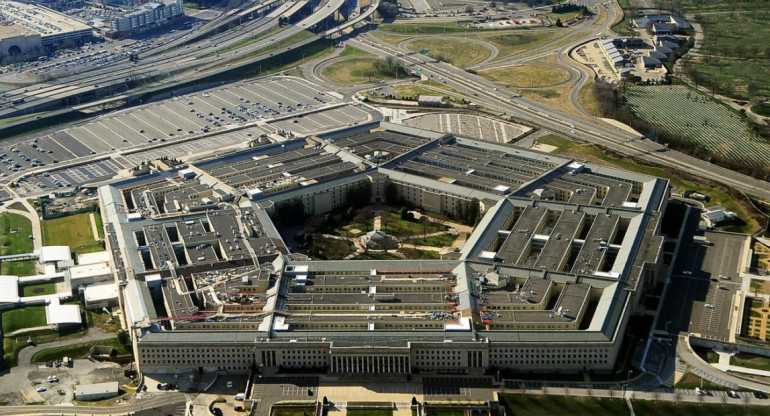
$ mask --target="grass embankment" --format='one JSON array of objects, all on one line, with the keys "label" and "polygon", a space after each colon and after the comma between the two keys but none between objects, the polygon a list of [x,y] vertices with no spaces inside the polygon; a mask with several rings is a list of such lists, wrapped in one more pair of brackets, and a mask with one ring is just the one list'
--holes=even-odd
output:
[{"label": "grass embankment", "polygon": [[535,88],[552,86],[563,83],[569,80],[570,76],[569,72],[561,68],[554,67],[543,65],[518,65],[479,72],[480,75],[492,81],[520,88]]},{"label": "grass embankment", "polygon": [[570,155],[590,161],[614,166],[622,169],[659,177],[669,179],[675,193],[681,193],[691,189],[710,197],[712,205],[722,205],[729,211],[734,212],[741,220],[720,226],[719,230],[744,233],[751,233],[759,228],[759,223],[755,217],[748,214],[752,211],[750,203],[746,198],[738,197],[720,185],[712,184],[704,184],[696,179],[685,179],[663,168],[641,164],[631,158],[613,155],[609,154],[597,146],[577,143],[557,135],[547,135],[537,139],[540,143],[551,145],[556,147],[555,153]]},{"label": "grass embankment", "polygon": [[[32,226],[29,220],[22,215],[9,213],[2,213],[0,217],[0,254],[5,255],[31,253],[34,249],[34,242],[30,237],[32,234]],[[25,261],[5,261],[0,264],[0,274],[9,275],[25,276],[35,274],[35,266],[32,260]]]},{"label": "grass embankment", "polygon": [[98,241],[93,234],[89,213],[78,214],[42,221],[43,244],[50,246],[63,245],[70,246],[71,251],[78,254],[90,253],[104,250],[104,246],[102,242]]},{"label": "grass embankment", "polygon": [[119,356],[124,355],[130,355],[132,352],[120,343],[117,338],[105,340],[81,343],[42,350],[34,354],[31,359],[31,363],[40,362],[44,362],[65,357],[69,357],[78,359],[87,358],[87,357],[92,346],[99,345],[112,346],[115,350],[115,355]]},{"label": "grass embankment", "polygon": [[431,57],[451,64],[460,68],[466,67],[482,61],[486,59],[491,55],[491,51],[486,47],[473,41],[453,38],[437,38],[430,39],[422,39],[416,40],[407,44],[409,50],[418,52],[424,50],[429,51],[425,54]]},{"label": "grass embankment", "polygon": [[732,365],[766,371],[770,371],[770,357],[761,356],[757,355],[744,353],[740,353],[735,355],[730,358],[730,364]]},{"label": "grass embankment", "polygon": [[[341,84],[362,84],[387,80],[396,79],[397,75],[395,66],[388,66],[385,60],[374,58],[355,58],[329,64],[325,66],[322,71],[322,75],[330,81]],[[403,74],[402,78],[407,78],[406,74]]]}]

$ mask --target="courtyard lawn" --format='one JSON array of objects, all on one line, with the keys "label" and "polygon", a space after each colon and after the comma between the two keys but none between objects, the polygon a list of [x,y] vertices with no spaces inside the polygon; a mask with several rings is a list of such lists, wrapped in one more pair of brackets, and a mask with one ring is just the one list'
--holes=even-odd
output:
[{"label": "courtyard lawn", "polygon": [[401,253],[405,255],[407,259],[440,259],[441,255],[437,251],[416,249],[414,248],[404,247],[397,250]]},{"label": "courtyard lawn", "polygon": [[26,297],[29,296],[34,296],[54,294],[55,292],[55,283],[43,283],[41,284],[31,285],[22,287],[22,296]]},{"label": "courtyard lawn", "polygon": [[35,264],[34,260],[27,260],[23,261],[5,261],[0,264],[0,274],[4,275],[27,276],[34,275],[36,272]]},{"label": "courtyard lawn", "polygon": [[313,235],[312,247],[308,247],[307,253],[314,258],[325,260],[340,260],[353,253],[355,250],[352,243],[346,240],[330,238],[319,235]]},{"label": "courtyard lawn", "polygon": [[370,251],[361,253],[354,257],[354,260],[386,260],[401,259],[399,256],[395,255],[390,252],[375,252]]},{"label": "courtyard lawn", "polygon": [[45,306],[29,306],[22,308],[9,310],[2,313],[2,327],[3,333],[9,333],[20,329],[37,327],[46,325]]},{"label": "courtyard lawn", "polygon": [[387,221],[382,222],[382,231],[389,234],[399,237],[410,236],[421,236],[423,233],[430,234],[441,231],[446,231],[447,227],[434,222],[430,222],[425,229],[422,223],[418,221],[408,221],[401,218],[399,214],[395,213],[389,213]]},{"label": "courtyard lawn", "polygon": [[[93,233],[89,213],[78,214],[42,221],[43,244],[52,246],[61,245],[70,246],[71,251],[78,254],[81,254],[104,250],[103,244],[95,239]],[[97,228],[99,224],[97,221]]]},{"label": "courtyard lawn", "polygon": [[407,243],[417,245],[436,247],[448,247],[453,244],[457,237],[456,235],[448,234],[441,234],[437,235],[429,236],[426,238],[419,237],[408,240]]}]

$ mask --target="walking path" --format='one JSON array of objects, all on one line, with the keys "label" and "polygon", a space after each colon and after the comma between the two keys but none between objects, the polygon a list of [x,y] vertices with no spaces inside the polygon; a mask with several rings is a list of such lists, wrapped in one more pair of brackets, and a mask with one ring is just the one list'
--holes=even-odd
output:
[{"label": "walking path", "polygon": [[721,371],[728,372],[728,371],[746,374],[749,374],[757,376],[770,377],[770,371],[760,370],[744,367],[732,365],[730,363],[730,358],[735,354],[731,352],[716,351],[719,356],[719,362],[711,365]]},{"label": "walking path", "polygon": [[92,229],[93,235],[94,240],[100,240],[98,230],[95,219],[95,215],[93,213],[89,213],[89,217]]}]

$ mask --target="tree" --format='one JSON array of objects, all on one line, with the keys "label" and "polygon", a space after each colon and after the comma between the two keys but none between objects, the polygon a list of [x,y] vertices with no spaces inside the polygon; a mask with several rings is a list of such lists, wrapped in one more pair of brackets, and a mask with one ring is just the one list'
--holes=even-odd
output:
[{"label": "tree", "polygon": [[759,45],[755,43],[754,43],[749,47],[751,55],[755,58],[755,59],[759,57],[760,49]]},{"label": "tree", "polygon": [[383,18],[393,18],[397,17],[398,13],[398,8],[396,4],[391,3],[382,1],[378,6],[377,10]]},{"label": "tree", "polygon": [[734,51],[736,55],[737,55],[739,59],[743,58],[746,52],[746,47],[743,43],[739,43],[734,47]]},{"label": "tree", "polygon": [[474,9],[471,5],[467,5],[465,8],[465,13],[471,14],[474,13]]},{"label": "tree", "polygon": [[563,23],[560,18],[557,18],[557,19],[556,23],[555,23],[557,27],[564,27]]}]

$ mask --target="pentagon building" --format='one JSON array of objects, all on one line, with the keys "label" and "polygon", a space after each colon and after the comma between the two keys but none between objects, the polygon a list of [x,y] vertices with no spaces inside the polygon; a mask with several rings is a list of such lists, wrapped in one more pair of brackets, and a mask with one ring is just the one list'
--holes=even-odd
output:
[{"label": "pentagon building", "polygon": [[[670,196],[666,180],[516,147],[491,143],[379,122],[316,136],[273,142],[264,139],[245,151],[100,187],[100,198],[114,260],[126,268],[121,278],[123,307],[134,332],[140,370],[147,372],[194,372],[247,373],[257,367],[266,371],[297,370],[334,373],[482,372],[491,368],[541,372],[613,371],[629,318],[657,280],[661,261],[660,218]],[[307,216],[346,207],[351,189],[365,190],[371,203],[397,199],[431,212],[453,215],[469,204],[479,204],[480,220],[462,247],[438,260],[314,261],[301,254],[292,254],[270,218],[289,201],[301,201]]]}]

